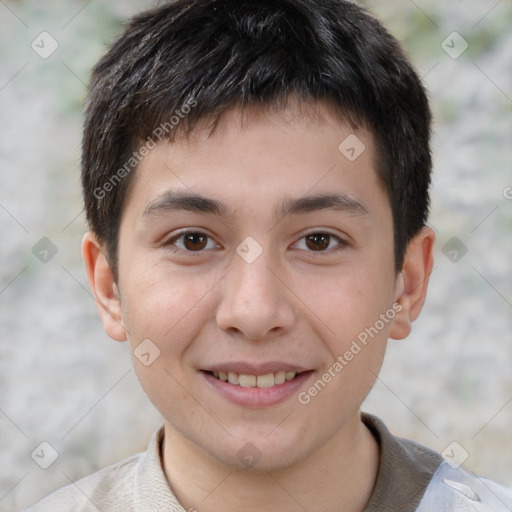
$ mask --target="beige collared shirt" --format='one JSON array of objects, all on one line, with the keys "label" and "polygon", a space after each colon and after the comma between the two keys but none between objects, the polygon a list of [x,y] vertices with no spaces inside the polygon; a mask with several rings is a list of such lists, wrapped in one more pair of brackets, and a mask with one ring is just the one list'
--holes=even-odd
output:
[{"label": "beige collared shirt", "polygon": [[[512,510],[512,494],[497,484],[448,465],[439,454],[414,442],[394,437],[378,418],[363,413],[362,419],[375,437],[380,447],[380,459],[377,479],[370,501],[363,512],[410,512],[459,511],[463,512]],[[194,512],[195,508],[185,511],[172,492],[163,470],[161,456],[163,427],[153,434],[146,452],[132,456],[58,490],[25,511],[31,512]]]}]

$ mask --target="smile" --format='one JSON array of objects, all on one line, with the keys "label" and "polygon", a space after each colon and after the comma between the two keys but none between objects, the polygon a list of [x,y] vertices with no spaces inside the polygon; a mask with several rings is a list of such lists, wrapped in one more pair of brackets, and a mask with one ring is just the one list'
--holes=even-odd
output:
[{"label": "smile", "polygon": [[297,376],[297,372],[284,370],[260,375],[255,375],[232,372],[220,371],[211,372],[211,375],[215,378],[228,383],[246,388],[268,388],[283,384],[287,381],[291,381]]},{"label": "smile", "polygon": [[295,368],[296,372],[290,368],[280,370],[278,365],[272,364],[274,368],[252,367],[248,365],[244,368],[239,368],[239,372],[235,372],[233,368],[221,370],[222,366],[200,372],[212,392],[239,406],[254,408],[266,407],[280,403],[297,395],[302,387],[306,385],[307,381],[313,377],[315,371]]}]

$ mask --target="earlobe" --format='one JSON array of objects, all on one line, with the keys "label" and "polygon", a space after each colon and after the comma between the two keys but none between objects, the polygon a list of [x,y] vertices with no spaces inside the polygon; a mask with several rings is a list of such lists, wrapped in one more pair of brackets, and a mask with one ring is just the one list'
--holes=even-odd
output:
[{"label": "earlobe", "polygon": [[96,301],[99,314],[104,328],[107,334],[113,339],[117,341],[127,341],[126,332],[123,321],[120,297],[117,285],[103,250],[94,233],[90,231],[84,235],[82,242],[82,256],[86,267],[89,284]]},{"label": "earlobe", "polygon": [[435,237],[434,231],[428,227],[424,227],[410,242],[407,249],[402,270],[397,278],[395,300],[401,307],[393,321],[390,332],[390,337],[394,339],[403,339],[410,334],[412,327],[412,322],[419,316],[425,300],[430,276],[433,266],[433,256]]}]

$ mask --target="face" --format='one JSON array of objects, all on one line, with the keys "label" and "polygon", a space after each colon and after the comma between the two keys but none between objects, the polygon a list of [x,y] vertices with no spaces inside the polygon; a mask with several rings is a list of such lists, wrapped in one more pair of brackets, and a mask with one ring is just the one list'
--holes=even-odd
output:
[{"label": "face", "polygon": [[[241,126],[239,111],[234,110],[224,116],[211,137],[206,129],[198,128],[189,139],[171,143],[161,142],[141,161],[124,209],[119,234],[119,292],[123,323],[132,350],[135,367],[145,392],[167,421],[165,429],[229,466],[239,466],[248,440],[262,456],[260,464],[265,470],[285,467],[308,455],[359,421],[359,408],[375,381],[399,307],[393,256],[392,215],[389,202],[375,171],[373,138],[364,130],[354,131],[330,117],[326,109],[322,119],[300,118],[291,111],[254,114]],[[366,148],[355,161],[349,147],[344,154],[338,147],[347,137],[356,135]]]}]

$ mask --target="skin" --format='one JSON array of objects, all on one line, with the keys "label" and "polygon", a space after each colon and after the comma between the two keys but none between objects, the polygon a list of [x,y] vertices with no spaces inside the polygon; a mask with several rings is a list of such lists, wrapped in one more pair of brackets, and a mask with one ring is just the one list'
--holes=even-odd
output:
[{"label": "skin", "polygon": [[[140,164],[122,214],[119,243],[119,276],[116,284],[101,245],[90,231],[83,239],[83,257],[105,330],[114,340],[128,340],[132,351],[147,338],[160,349],[160,356],[148,367],[134,357],[134,366],[144,390],[165,419],[163,467],[173,490],[185,509],[193,507],[206,512],[217,510],[362,511],[371,495],[378,469],[378,445],[360,419],[360,406],[374,384],[384,356],[388,338],[405,339],[423,305],[433,261],[434,232],[426,227],[410,242],[401,274],[394,271],[391,206],[374,169],[375,152],[371,135],[363,129],[355,130],[333,118],[322,104],[312,114],[299,116],[293,105],[282,112],[251,111],[242,119],[236,108],[224,115],[211,137],[205,123],[197,127],[188,139],[180,138],[174,143],[160,142]],[[258,362],[281,361],[313,370],[299,391],[307,390],[348,350],[358,335],[396,305],[401,311],[306,405],[300,403],[296,392],[279,403],[263,407],[248,407],[230,402],[206,381],[200,370],[233,361]],[[325,208],[275,217],[275,210],[286,201],[336,192],[360,203],[362,210]],[[223,203],[232,214],[215,214],[154,207],[168,191],[200,195]],[[353,132],[367,149],[352,163],[337,148]],[[248,264],[235,250],[250,235],[264,250],[254,262]],[[262,458],[247,470],[236,455],[249,440]],[[206,244],[187,245],[178,237],[183,227],[207,235]],[[330,233],[327,246],[317,243],[322,238],[305,238],[312,233]]]}]

